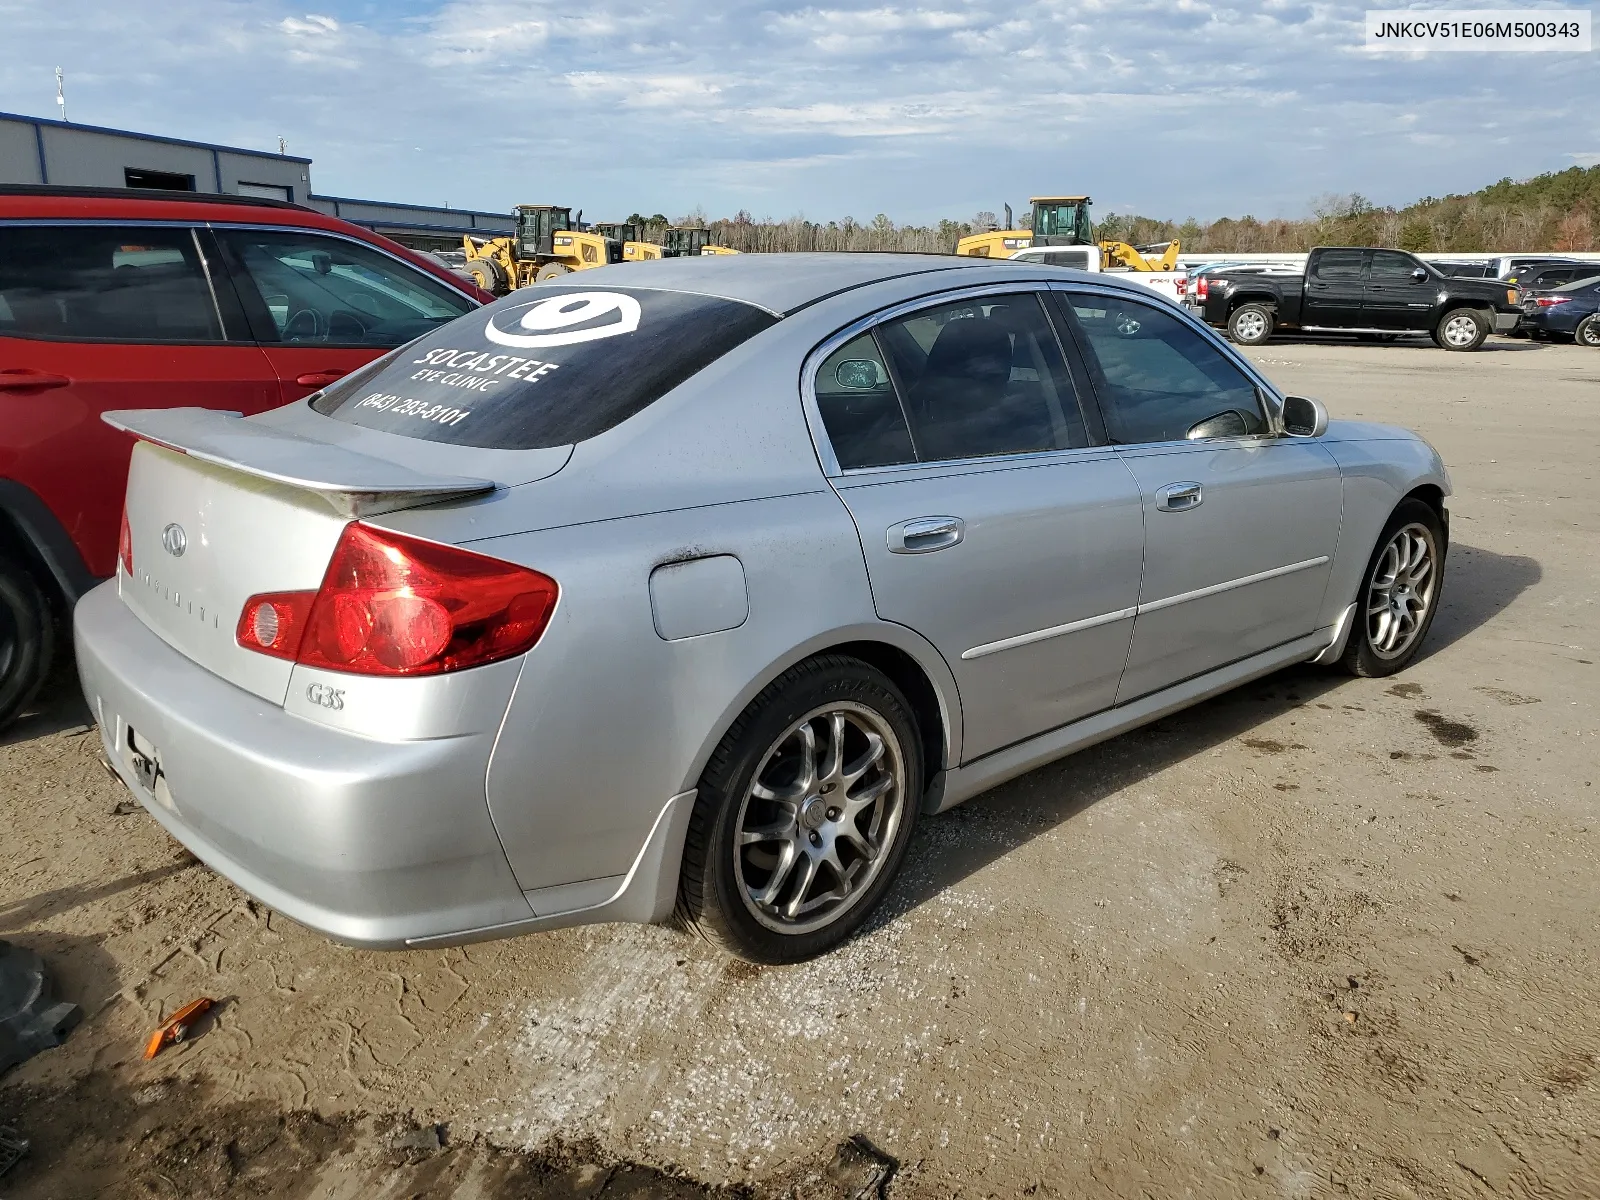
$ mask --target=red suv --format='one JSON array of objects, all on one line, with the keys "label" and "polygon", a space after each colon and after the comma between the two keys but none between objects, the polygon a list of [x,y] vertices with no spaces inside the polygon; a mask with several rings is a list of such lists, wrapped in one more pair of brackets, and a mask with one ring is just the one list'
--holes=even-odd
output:
[{"label": "red suv", "polygon": [[260,199],[98,189],[0,186],[0,725],[9,721],[29,702],[50,668],[59,622],[85,590],[114,572],[132,439],[102,423],[100,413],[118,408],[205,407],[253,413],[297,400],[378,356],[493,298],[436,261],[349,223],[295,205]]}]

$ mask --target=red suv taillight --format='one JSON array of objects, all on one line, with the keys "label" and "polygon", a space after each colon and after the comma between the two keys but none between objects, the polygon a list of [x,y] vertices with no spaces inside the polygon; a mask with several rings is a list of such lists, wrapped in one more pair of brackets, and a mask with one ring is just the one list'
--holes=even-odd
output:
[{"label": "red suv taillight", "polygon": [[119,563],[124,573],[131,577],[133,573],[133,559],[131,539],[131,530],[127,510],[125,505],[122,515],[119,537],[118,556]]},{"label": "red suv taillight", "polygon": [[406,676],[437,674],[482,665],[524,653],[539,641],[552,615],[559,592],[557,582],[539,572],[465,550],[351,522],[340,537],[318,591],[259,594],[247,600],[235,631],[238,643],[245,648],[311,666],[361,675]]}]

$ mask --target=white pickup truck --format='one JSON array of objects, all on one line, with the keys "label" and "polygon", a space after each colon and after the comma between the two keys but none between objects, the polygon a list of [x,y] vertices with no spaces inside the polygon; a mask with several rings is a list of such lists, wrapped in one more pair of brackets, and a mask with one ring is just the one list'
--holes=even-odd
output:
[{"label": "white pickup truck", "polygon": [[1107,267],[1100,249],[1094,245],[1072,245],[1068,246],[1036,246],[1017,250],[1009,256],[1010,260],[1046,263],[1090,272],[1115,274],[1120,278],[1143,284],[1173,303],[1184,303],[1186,271],[1136,271],[1121,267]]}]

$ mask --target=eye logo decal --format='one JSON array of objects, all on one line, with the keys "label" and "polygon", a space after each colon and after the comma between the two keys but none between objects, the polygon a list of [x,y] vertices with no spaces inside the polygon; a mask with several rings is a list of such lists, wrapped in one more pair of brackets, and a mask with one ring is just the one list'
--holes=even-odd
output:
[{"label": "eye logo decal", "polygon": [[[628,294],[594,291],[559,295],[494,313],[489,319],[484,332],[489,341],[505,346],[526,349],[557,347],[602,339],[635,331],[640,323],[641,309],[639,302]],[[612,318],[599,324],[594,323],[608,317]]]}]

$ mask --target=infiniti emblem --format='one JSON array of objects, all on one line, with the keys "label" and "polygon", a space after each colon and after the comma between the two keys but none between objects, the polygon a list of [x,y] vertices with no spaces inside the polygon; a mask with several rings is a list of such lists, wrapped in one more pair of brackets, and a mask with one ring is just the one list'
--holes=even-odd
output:
[{"label": "infiniti emblem", "polygon": [[179,557],[184,554],[187,543],[186,534],[180,524],[170,523],[164,528],[162,536],[162,545],[168,553],[175,557]]}]

